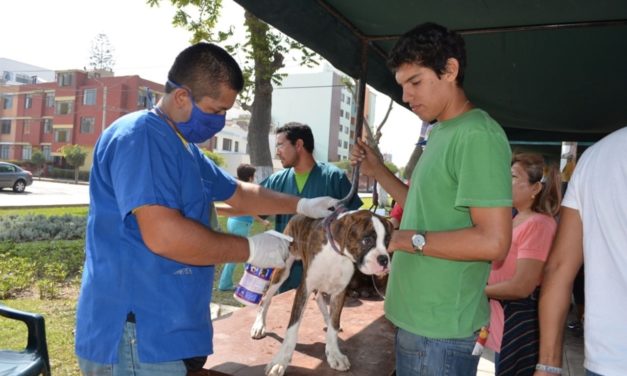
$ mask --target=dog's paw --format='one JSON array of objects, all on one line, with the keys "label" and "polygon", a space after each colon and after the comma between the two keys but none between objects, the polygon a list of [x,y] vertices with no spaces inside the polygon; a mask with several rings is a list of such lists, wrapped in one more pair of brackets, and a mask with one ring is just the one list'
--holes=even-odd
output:
[{"label": "dog's paw", "polygon": [[273,361],[266,366],[265,371],[265,375],[270,376],[283,376],[289,364],[277,363]]},{"label": "dog's paw", "polygon": [[250,333],[251,338],[254,339],[260,339],[264,337],[265,335],[265,327],[264,323],[259,321],[255,321],[255,322],[251,328]]},{"label": "dog's paw", "polygon": [[340,371],[348,371],[350,368],[350,363],[349,359],[345,355],[338,351],[327,351],[327,362],[331,368]]}]

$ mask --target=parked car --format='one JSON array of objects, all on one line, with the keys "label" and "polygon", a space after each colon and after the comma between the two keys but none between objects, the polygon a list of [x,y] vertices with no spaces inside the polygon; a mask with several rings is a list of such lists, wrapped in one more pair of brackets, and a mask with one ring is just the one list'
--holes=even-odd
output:
[{"label": "parked car", "polygon": [[20,193],[24,191],[27,186],[31,185],[33,181],[31,172],[23,169],[16,165],[10,163],[4,162],[0,162],[0,189],[5,188],[12,188],[14,192]]}]

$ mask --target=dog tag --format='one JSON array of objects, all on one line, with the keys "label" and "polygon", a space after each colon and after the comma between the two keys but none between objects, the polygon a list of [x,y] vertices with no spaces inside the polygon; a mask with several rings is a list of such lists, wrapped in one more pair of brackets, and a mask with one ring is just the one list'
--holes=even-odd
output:
[{"label": "dog tag", "polygon": [[279,232],[275,230],[269,230],[264,233],[266,233],[282,239],[286,240],[290,242],[293,242],[294,238],[290,236]]}]

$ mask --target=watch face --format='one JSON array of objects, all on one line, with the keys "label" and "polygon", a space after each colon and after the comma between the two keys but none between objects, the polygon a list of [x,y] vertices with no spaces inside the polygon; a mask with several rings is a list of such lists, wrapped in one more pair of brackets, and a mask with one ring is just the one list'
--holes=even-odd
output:
[{"label": "watch face", "polygon": [[413,245],[415,249],[422,250],[423,247],[426,241],[424,235],[420,234],[416,234],[411,237],[412,242],[412,246]]}]

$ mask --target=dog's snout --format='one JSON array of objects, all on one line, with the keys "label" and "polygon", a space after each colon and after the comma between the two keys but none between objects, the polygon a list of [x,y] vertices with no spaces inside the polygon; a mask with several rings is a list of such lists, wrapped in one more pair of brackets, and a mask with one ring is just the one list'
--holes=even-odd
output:
[{"label": "dog's snout", "polygon": [[388,256],[384,255],[379,255],[378,257],[377,255],[377,260],[378,264],[382,266],[383,267],[387,267],[389,260]]}]

